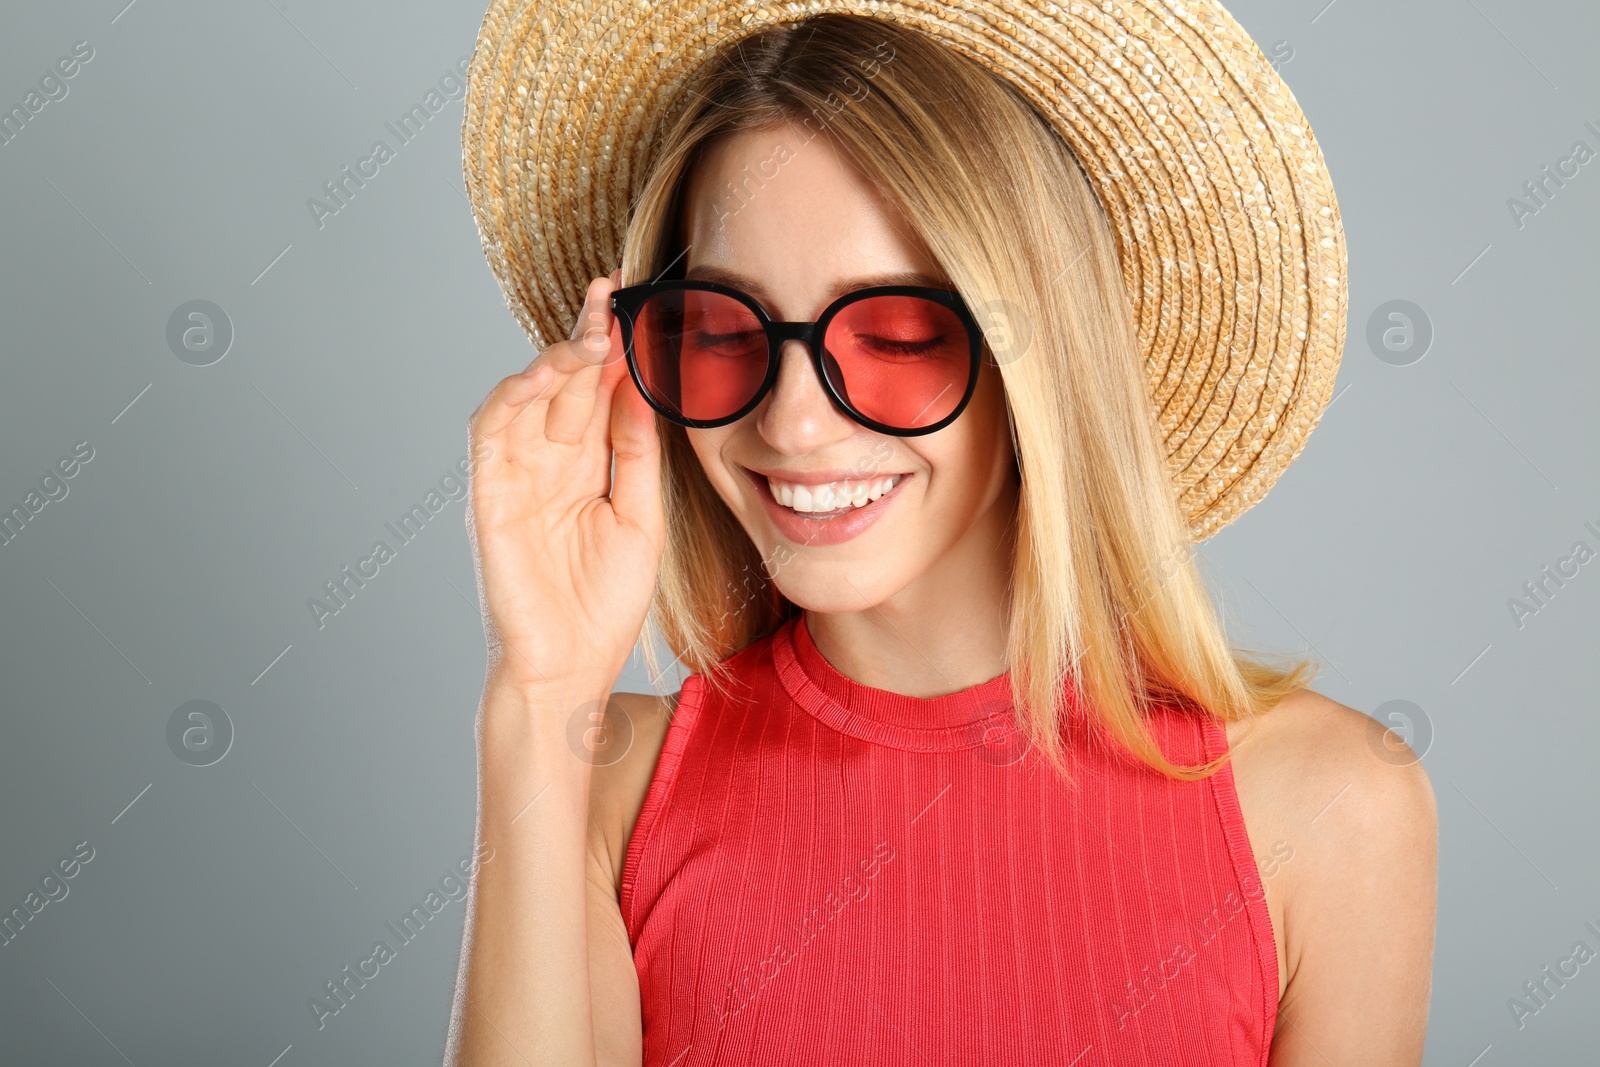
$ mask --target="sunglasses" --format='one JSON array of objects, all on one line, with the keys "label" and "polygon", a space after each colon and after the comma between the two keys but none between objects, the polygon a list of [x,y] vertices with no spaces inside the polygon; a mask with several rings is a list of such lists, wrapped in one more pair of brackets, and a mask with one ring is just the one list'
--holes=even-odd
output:
[{"label": "sunglasses", "polygon": [[833,403],[852,419],[878,433],[914,437],[941,429],[958,417],[974,393],[984,339],[981,328],[960,295],[952,290],[910,285],[869,286],[840,296],[814,321],[773,321],[753,297],[729,285],[703,280],[669,279],[620,288],[611,293],[611,308],[617,316],[632,379],[649,404],[669,421],[690,428],[712,428],[732,423],[754,410],[777,382],[782,343],[798,339],[808,347],[816,374]]}]

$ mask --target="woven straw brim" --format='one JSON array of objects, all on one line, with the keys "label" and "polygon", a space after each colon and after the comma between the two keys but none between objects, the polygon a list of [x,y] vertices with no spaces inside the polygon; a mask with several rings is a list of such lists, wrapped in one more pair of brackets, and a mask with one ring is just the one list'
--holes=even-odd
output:
[{"label": "woven straw brim", "polygon": [[682,89],[719,47],[773,24],[831,11],[866,15],[927,32],[1009,80],[1048,118],[1078,156],[1114,229],[1150,388],[1181,507],[1196,540],[1209,536],[1259,500],[1301,450],[1330,398],[1344,337],[1347,295],[1344,237],[1331,182],[1319,148],[1291,92],[1242,28],[1216,3],[943,3],[812,0],[784,3],[494,0],[483,21],[468,73],[463,138],[465,182],[486,255],[513,313],[538,349],[568,336],[591,280],[619,264],[628,208],[648,174],[661,134],[686,101]]}]

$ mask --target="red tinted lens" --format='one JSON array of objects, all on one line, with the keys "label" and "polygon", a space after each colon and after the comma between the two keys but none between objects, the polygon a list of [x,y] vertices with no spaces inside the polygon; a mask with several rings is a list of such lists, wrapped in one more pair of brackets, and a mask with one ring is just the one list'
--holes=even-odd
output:
[{"label": "red tinted lens", "polygon": [[936,424],[951,414],[964,397],[972,370],[971,340],[961,318],[948,306],[921,296],[885,295],[865,298],[848,305],[830,321],[824,340],[827,370],[837,389],[859,413],[879,423],[901,430]]},{"label": "red tinted lens", "polygon": [[726,295],[702,290],[682,289],[655,293],[642,304],[634,328],[634,351],[640,373],[651,396],[660,406],[693,420],[709,421],[724,418],[742,409],[754,397],[766,375],[769,349],[762,323],[747,305]]}]

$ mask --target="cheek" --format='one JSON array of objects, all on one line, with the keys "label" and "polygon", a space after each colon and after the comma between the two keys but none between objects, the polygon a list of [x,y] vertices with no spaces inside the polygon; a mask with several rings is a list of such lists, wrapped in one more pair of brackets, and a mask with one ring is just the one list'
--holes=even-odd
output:
[{"label": "cheek", "polygon": [[975,424],[981,424],[985,432],[991,434],[995,429],[1005,427],[1008,420],[1005,389],[1000,370],[986,361],[982,366],[978,383],[970,405],[970,410]]},{"label": "cheek", "polygon": [[736,513],[745,506],[740,481],[744,478],[735,466],[725,458],[732,436],[732,427],[720,427],[708,430],[687,429],[685,433],[704,474],[720,498]]},{"label": "cheek", "polygon": [[972,402],[971,448],[977,465],[987,471],[999,470],[1004,471],[1014,466],[1015,454],[1011,438],[1010,417],[1004,385],[999,369],[985,365],[985,375],[981,378]]},{"label": "cheek", "polygon": [[919,449],[932,474],[931,487],[937,490],[928,500],[929,505],[949,509],[952,515],[964,515],[969,519],[1000,491],[1015,462],[1003,389],[994,368],[985,368],[994,372],[994,377],[981,381],[968,407],[957,421],[945,431],[935,435],[939,440]]}]

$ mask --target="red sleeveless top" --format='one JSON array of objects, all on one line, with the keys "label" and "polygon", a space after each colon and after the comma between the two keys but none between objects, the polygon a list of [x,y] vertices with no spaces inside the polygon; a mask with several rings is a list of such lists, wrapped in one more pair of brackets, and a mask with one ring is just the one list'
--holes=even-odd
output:
[{"label": "red sleeveless top", "polygon": [[[625,858],[620,903],[640,980],[645,1067],[745,1064],[1001,1065],[1266,1065],[1278,1001],[1278,962],[1264,895],[1239,808],[1230,764],[1200,782],[1175,782],[1109,745],[1075,705],[1064,729],[1075,786],[1069,788],[1023,741],[1014,724],[1008,674],[951,695],[916,699],[859,684],[837,672],[814,646],[801,615],[727,660],[736,680],[731,698],[718,697],[698,674],[687,678]],[[1151,714],[1152,730],[1170,759],[1192,765],[1226,751],[1225,729],[1214,720],[1164,707]]]}]

